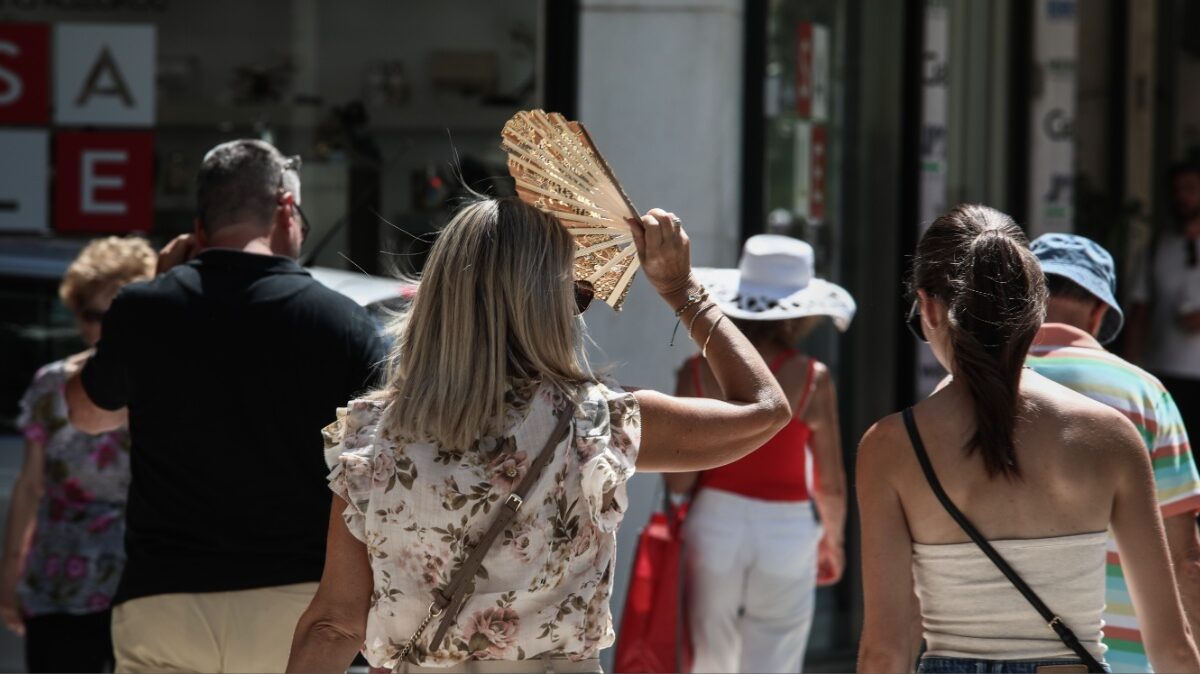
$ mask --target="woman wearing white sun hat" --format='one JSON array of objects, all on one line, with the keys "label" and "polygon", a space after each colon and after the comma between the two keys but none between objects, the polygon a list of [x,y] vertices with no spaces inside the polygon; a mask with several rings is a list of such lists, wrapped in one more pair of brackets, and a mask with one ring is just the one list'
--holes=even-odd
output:
[{"label": "woman wearing white sun hat", "polygon": [[[846,493],[834,382],[827,367],[797,350],[794,346],[826,316],[842,331],[847,330],[856,310],[854,299],[840,286],[814,277],[814,249],[803,241],[779,235],[756,235],[746,241],[738,269],[695,269],[695,273],[722,312],[734,320],[771,367],[794,411],[793,421],[760,449],[731,464],[705,472],[667,474],[672,492],[695,494],[686,522],[688,615],[694,654],[693,672],[800,672],[812,620],[816,586],[837,583],[844,567],[843,532],[846,513]],[[677,395],[720,398],[720,387],[701,356],[695,356],[679,370]],[[809,476],[809,447],[815,475]],[[814,501],[822,523],[817,522],[813,509]]]}]

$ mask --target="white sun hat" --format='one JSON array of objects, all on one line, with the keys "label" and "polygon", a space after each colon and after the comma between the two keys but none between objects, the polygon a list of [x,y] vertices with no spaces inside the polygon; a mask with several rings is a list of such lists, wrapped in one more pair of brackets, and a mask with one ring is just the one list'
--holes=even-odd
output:
[{"label": "white sun hat", "polygon": [[847,330],[856,312],[856,303],[850,294],[842,287],[814,276],[814,250],[807,242],[786,236],[763,234],[750,237],[745,243],[738,269],[696,268],[694,273],[724,313],[733,318],[749,320],[782,320],[811,316],[830,316],[839,331]]}]

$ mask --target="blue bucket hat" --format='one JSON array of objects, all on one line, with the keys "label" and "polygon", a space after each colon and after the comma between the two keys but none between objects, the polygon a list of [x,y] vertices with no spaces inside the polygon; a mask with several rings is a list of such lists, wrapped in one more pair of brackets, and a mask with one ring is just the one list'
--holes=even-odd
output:
[{"label": "blue bucket hat", "polygon": [[1031,250],[1040,262],[1045,274],[1065,277],[1091,293],[1110,308],[1103,319],[1097,338],[1100,343],[1105,344],[1113,340],[1123,327],[1124,315],[1115,297],[1116,276],[1113,258],[1102,246],[1085,237],[1073,234],[1051,233],[1040,236],[1031,243]]}]

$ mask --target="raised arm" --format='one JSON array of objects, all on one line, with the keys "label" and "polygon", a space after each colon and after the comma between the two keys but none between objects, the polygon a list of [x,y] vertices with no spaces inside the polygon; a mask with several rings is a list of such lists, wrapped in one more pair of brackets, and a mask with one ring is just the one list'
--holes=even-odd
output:
[{"label": "raised arm", "polygon": [[1119,450],[1115,468],[1117,479],[1111,527],[1119,549],[1135,610],[1139,618],[1148,657],[1156,671],[1183,672],[1200,672],[1200,660],[1187,623],[1175,581],[1162,520],[1155,496],[1155,485],[1149,457],[1133,425],[1126,422],[1112,438]]},{"label": "raised arm", "polygon": [[727,401],[676,397],[645,389],[635,393],[641,407],[642,437],[637,466],[639,470],[668,472],[701,470],[727,464],[758,448],[788,422],[792,413],[781,388],[753,346],[711,302],[688,303],[701,292],[701,286],[692,275],[688,237],[673,214],[654,208],[639,222],[631,222],[635,243],[647,278],[673,312],[688,306],[680,318],[703,351]]},{"label": "raised arm", "polygon": [[[690,471],[684,472],[665,473],[664,478],[670,491],[675,494],[691,494],[699,477],[699,472]],[[692,361],[685,362],[678,371],[675,396],[680,397],[693,397],[697,395],[692,382]]]},{"label": "raised arm", "polygon": [[127,425],[128,415],[126,407],[128,400],[128,354],[130,350],[130,332],[127,328],[127,296],[122,292],[114,300],[103,320],[101,339],[93,350],[73,356],[68,362],[68,379],[65,390],[69,422],[79,430],[92,435],[114,430]]},{"label": "raised arm", "polygon": [[348,504],[340,496],[334,496],[329,523],[325,566],[317,592],[296,626],[286,672],[344,672],[364,643],[367,619],[373,588],[373,576],[365,545],[351,534],[342,515]]},{"label": "raised arm", "polygon": [[910,624],[916,612],[912,565],[912,540],[900,498],[890,480],[899,434],[899,423],[894,415],[878,423],[864,435],[858,451],[856,482],[861,524],[862,570],[865,614],[859,649],[858,672],[912,672],[913,633]]}]

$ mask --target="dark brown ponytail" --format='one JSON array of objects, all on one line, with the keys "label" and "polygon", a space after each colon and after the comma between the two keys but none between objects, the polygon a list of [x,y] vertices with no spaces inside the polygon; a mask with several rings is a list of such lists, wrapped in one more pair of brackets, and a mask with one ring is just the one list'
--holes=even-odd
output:
[{"label": "dark brown ponytail", "polygon": [[1019,407],[1019,384],[1026,353],[1044,317],[1046,294],[1044,277],[1039,264],[1028,248],[1028,240],[1009,216],[987,206],[961,205],[936,219],[922,238],[914,261],[913,290],[922,289],[947,304],[955,380],[967,387],[975,412],[975,429],[967,450],[981,452],[988,475],[1020,476],[1012,440]]}]

